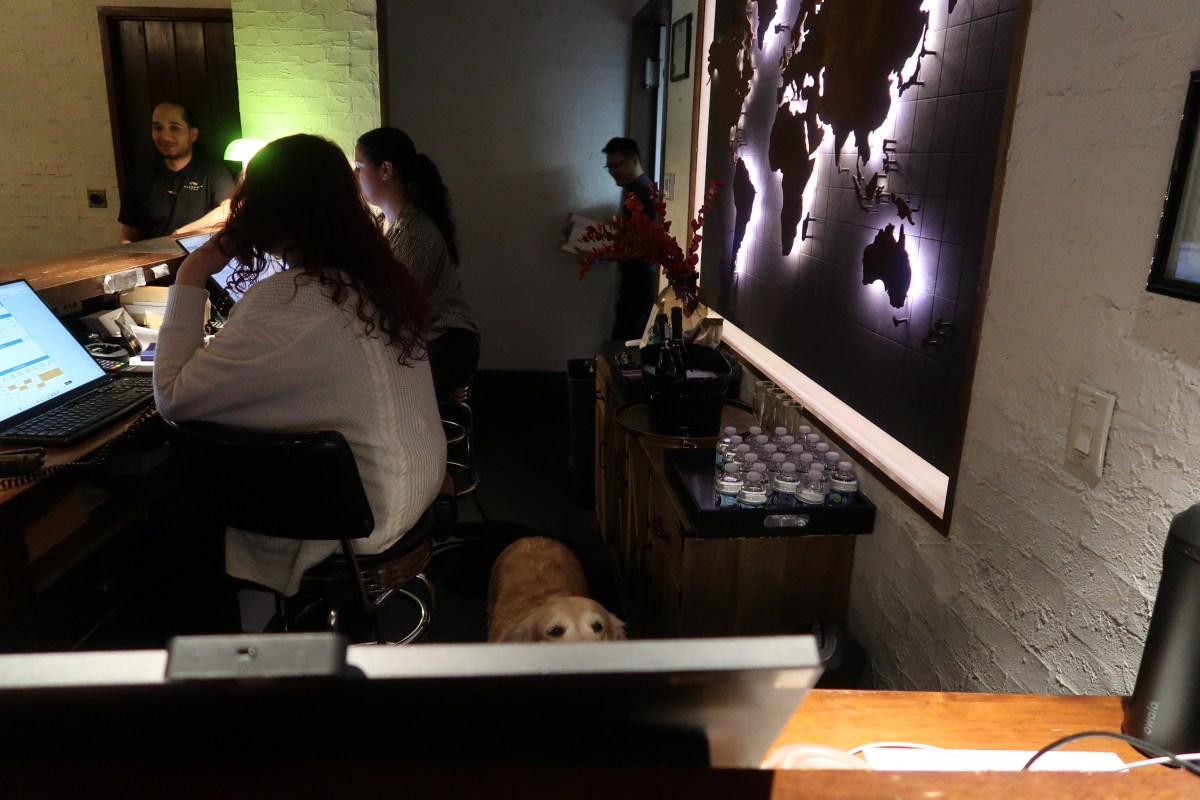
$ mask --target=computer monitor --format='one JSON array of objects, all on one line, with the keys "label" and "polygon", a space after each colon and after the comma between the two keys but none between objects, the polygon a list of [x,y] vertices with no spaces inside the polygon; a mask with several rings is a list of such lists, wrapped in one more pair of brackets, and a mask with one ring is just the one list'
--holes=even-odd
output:
[{"label": "computer monitor", "polygon": [[401,647],[351,646],[329,634],[286,634],[271,636],[184,637],[173,641],[169,650],[0,655],[0,749],[12,757],[79,754],[94,758],[179,756],[184,741],[188,758],[212,760],[317,758],[354,762],[385,760],[392,763],[628,765],[701,764],[722,767],[756,767],[822,671],[814,639],[796,636],[546,644],[454,644]]},{"label": "computer monitor", "polygon": [[[230,282],[235,270],[241,265],[237,259],[231,259],[223,268],[212,276],[209,283],[210,298],[214,308],[222,315],[228,315],[234,304],[245,294]],[[210,239],[217,232],[210,231],[182,237],[176,240],[180,247],[190,254]],[[265,277],[284,268],[283,262],[273,260],[259,277]]]}]

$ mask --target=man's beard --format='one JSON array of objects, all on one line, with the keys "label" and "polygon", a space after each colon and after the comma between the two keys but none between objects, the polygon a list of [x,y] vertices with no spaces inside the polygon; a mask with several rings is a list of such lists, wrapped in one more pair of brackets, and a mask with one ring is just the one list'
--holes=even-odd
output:
[{"label": "man's beard", "polygon": [[162,147],[157,148],[161,156],[166,159],[177,160],[189,156],[193,149],[180,144],[175,144],[171,150],[166,150]]}]

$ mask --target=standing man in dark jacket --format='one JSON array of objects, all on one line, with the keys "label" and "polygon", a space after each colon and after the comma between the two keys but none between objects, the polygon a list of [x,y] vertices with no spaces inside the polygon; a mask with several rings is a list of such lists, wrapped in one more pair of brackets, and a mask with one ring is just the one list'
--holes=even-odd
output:
[{"label": "standing man in dark jacket", "polygon": [[[642,337],[657,295],[658,267],[641,260],[629,259],[619,262],[620,278],[615,321],[610,339],[622,342]],[[652,200],[652,183],[642,170],[638,145],[633,139],[617,137],[610,140],[602,150],[606,157],[606,168],[618,186],[622,187],[621,212],[627,219],[633,214],[625,202],[630,195],[637,196],[650,220],[658,219]]]}]

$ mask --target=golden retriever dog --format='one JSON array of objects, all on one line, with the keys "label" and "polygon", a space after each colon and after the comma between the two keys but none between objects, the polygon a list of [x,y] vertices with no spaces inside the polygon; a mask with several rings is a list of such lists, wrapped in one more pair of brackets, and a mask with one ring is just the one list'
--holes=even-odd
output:
[{"label": "golden retriever dog", "polygon": [[625,623],[589,597],[582,565],[569,548],[560,542],[544,537],[524,537],[507,546],[495,562],[490,577],[488,595],[488,642],[581,642],[625,639]]}]

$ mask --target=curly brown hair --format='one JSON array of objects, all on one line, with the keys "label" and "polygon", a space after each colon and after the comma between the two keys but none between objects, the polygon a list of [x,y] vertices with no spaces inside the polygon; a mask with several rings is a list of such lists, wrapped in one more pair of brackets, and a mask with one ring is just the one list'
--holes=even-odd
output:
[{"label": "curly brown hair", "polygon": [[328,288],[331,301],[341,307],[355,294],[356,312],[370,336],[377,327],[400,352],[400,363],[426,358],[425,341],[432,310],[422,287],[399,265],[359,189],[346,155],[332,142],[316,135],[298,134],[274,140],[257,153],[249,163],[231,201],[231,212],[220,239],[221,250],[239,261],[230,281],[242,291],[281,259],[292,269],[302,270]]}]

